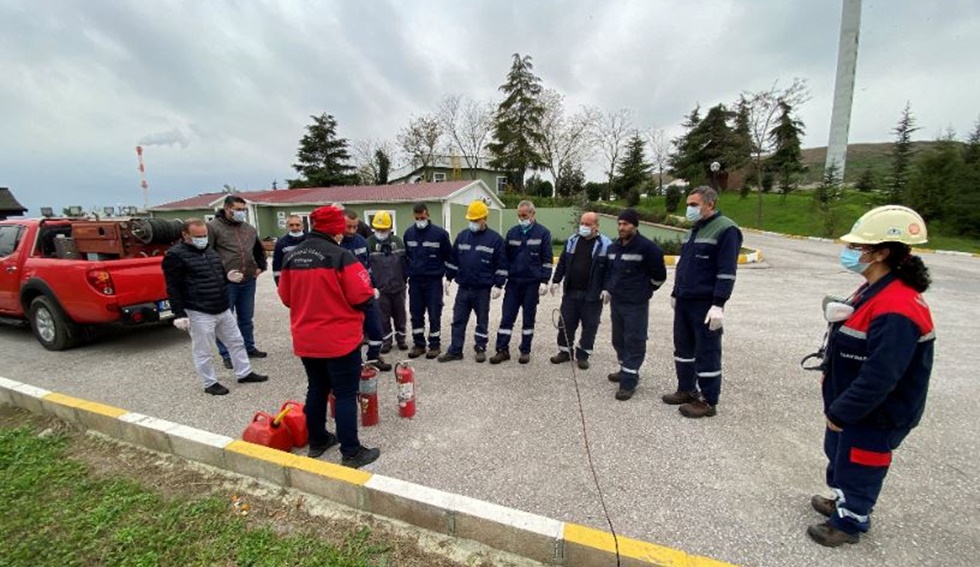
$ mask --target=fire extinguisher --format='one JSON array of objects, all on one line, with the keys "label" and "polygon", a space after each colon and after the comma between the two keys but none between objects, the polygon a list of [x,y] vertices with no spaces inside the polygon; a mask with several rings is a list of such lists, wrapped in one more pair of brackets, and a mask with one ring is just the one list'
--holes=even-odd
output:
[{"label": "fire extinguisher", "polygon": [[397,363],[394,370],[396,379],[397,391],[397,397],[400,417],[405,418],[412,418],[416,412],[415,376],[414,371],[407,361]]},{"label": "fire extinguisher", "polygon": [[361,422],[361,426],[368,427],[377,425],[379,421],[379,412],[377,394],[377,369],[371,365],[365,365],[362,367],[358,398],[360,408]]}]

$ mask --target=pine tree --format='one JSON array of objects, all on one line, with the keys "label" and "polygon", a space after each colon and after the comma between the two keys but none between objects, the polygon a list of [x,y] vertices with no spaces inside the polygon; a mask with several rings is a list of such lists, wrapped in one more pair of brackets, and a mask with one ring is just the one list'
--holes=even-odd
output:
[{"label": "pine tree", "polygon": [[839,204],[843,195],[839,165],[835,161],[825,168],[821,183],[817,188],[814,194],[814,198],[822,223],[823,236],[829,238],[837,235],[837,225],[839,218]]},{"label": "pine tree", "polygon": [[966,164],[971,165],[980,165],[980,120],[977,120],[967,140],[963,157]]},{"label": "pine tree", "polygon": [[773,172],[777,179],[781,190],[784,197],[796,187],[797,176],[807,170],[802,162],[801,137],[804,132],[803,123],[793,116],[793,107],[786,101],[782,99],[779,103],[780,114],[775,127],[771,130],[769,135],[775,149],[773,153],[768,160],[767,169]]},{"label": "pine tree", "polygon": [[498,107],[494,121],[493,133],[494,141],[486,145],[492,156],[489,162],[490,167],[510,172],[511,181],[517,191],[522,193],[524,186],[524,179],[527,171],[546,167],[546,162],[537,149],[543,143],[542,122],[545,112],[545,108],[541,101],[542,87],[540,78],[533,74],[533,66],[531,57],[514,53],[513,62],[505,83],[498,88],[506,95]]},{"label": "pine tree", "polygon": [[645,149],[645,142],[638,133],[634,133],[627,142],[625,154],[617,166],[618,174],[614,181],[614,192],[621,197],[627,196],[631,192],[635,190],[638,196],[640,187],[649,179],[652,164],[646,162]]},{"label": "pine tree", "polygon": [[911,113],[910,104],[907,103],[898,124],[893,130],[896,138],[893,144],[890,156],[892,164],[881,199],[884,204],[901,204],[905,201],[908,182],[913,170],[912,155],[913,151],[911,139],[911,134],[920,128],[915,127],[914,118]]},{"label": "pine tree", "polygon": [[946,136],[916,158],[915,163],[916,167],[909,180],[905,195],[905,202],[928,222],[942,220],[950,205],[951,197],[961,192],[958,185],[965,167],[961,143],[952,136]]},{"label": "pine tree", "polygon": [[307,132],[301,139],[297,155],[298,163],[291,166],[300,174],[300,178],[287,180],[290,189],[302,187],[325,187],[355,184],[354,167],[347,163],[350,158],[347,139],[338,138],[336,133],[337,123],[333,116],[324,113],[319,116],[310,116],[315,122],[306,126]]},{"label": "pine tree", "polygon": [[875,175],[872,169],[868,166],[862,173],[856,182],[855,187],[859,192],[866,193],[870,193],[874,191],[876,187],[876,180]]},{"label": "pine tree", "polygon": [[733,150],[732,154],[729,158],[730,162],[728,168],[730,170],[740,169],[747,165],[751,160],[754,149],[751,132],[750,117],[751,110],[746,99],[742,95],[736,105],[736,109],[734,114],[733,139]]},{"label": "pine tree", "polygon": [[701,122],[700,105],[697,105],[685,119],[682,125],[685,129],[685,133],[672,141],[676,150],[670,154],[668,161],[671,175],[678,178],[684,179],[693,184],[701,180],[701,164],[696,162],[697,157],[694,155],[699,148],[698,141],[693,138],[697,135],[696,130]]}]

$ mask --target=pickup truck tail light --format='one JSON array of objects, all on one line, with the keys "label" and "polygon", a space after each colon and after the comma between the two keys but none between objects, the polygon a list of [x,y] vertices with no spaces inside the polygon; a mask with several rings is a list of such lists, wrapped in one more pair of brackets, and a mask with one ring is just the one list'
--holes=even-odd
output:
[{"label": "pickup truck tail light", "polygon": [[111,276],[109,272],[104,270],[92,270],[87,273],[87,281],[95,290],[104,295],[111,296],[115,293]]}]

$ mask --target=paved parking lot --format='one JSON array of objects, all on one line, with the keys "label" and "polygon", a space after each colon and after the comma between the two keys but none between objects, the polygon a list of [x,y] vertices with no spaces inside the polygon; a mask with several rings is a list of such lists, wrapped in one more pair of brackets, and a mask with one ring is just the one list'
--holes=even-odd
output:
[{"label": "paved parking lot", "polygon": [[[823,490],[822,417],[817,376],[799,370],[798,359],[818,347],[824,328],[819,306],[824,293],[850,293],[861,281],[837,266],[838,245],[746,234],[747,244],[763,249],[767,266],[740,270],[734,296],[726,308],[725,379],[718,417],[692,422],[658,400],[674,387],[668,282],[652,299],[648,350],[637,395],[626,403],[613,400],[614,387],[604,376],[616,367],[606,309],[591,370],[573,375],[571,365],[556,367],[546,360],[556,351],[552,315],[560,300],[547,295],[540,308],[531,364],[477,365],[472,359],[472,342],[466,345],[466,361],[443,364],[419,359],[415,364],[419,382],[419,415],[412,421],[397,418],[392,376],[380,383],[382,423],[362,432],[363,443],[382,447],[382,456],[370,471],[568,521],[606,528],[585,456],[574,382],[578,380],[593,456],[616,532],[738,564],[768,566],[976,565],[980,556],[980,402],[980,383],[975,379],[980,353],[973,342],[980,329],[980,259],[926,254],[935,282],[927,296],[936,320],[938,341],[930,398],[922,424],[899,449],[876,510],[872,534],[856,546],[830,551],[807,540],[805,526],[821,519],[808,505],[809,495]],[[273,378],[266,384],[235,385],[230,371],[220,370],[232,394],[218,399],[203,393],[193,372],[187,335],[167,327],[113,337],[73,351],[49,354],[24,329],[0,327],[0,376],[236,437],[257,410],[275,411],[286,399],[303,399],[306,381],[300,363],[291,353],[286,309],[279,304],[270,274],[260,278],[256,328],[258,346],[271,354],[254,366]],[[499,316],[499,299],[491,311],[491,342]],[[450,309],[443,316],[443,334],[448,337]],[[336,450],[323,458],[340,460]]]}]

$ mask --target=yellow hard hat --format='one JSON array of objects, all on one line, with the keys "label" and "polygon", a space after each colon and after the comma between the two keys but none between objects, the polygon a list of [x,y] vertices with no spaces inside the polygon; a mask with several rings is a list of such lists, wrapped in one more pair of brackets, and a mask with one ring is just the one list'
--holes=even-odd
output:
[{"label": "yellow hard hat", "polygon": [[391,214],[386,211],[380,211],[375,214],[372,221],[372,226],[374,229],[385,230],[391,229],[392,223]]},{"label": "yellow hard hat", "polygon": [[885,242],[897,242],[909,245],[919,245],[927,242],[927,232],[925,223],[921,216],[910,208],[898,205],[887,205],[872,209],[857,220],[849,232],[840,238],[844,242],[856,244],[879,244]]},{"label": "yellow hard hat", "polygon": [[469,204],[465,217],[468,221],[476,221],[488,217],[489,211],[488,206],[481,200],[475,200]]}]

